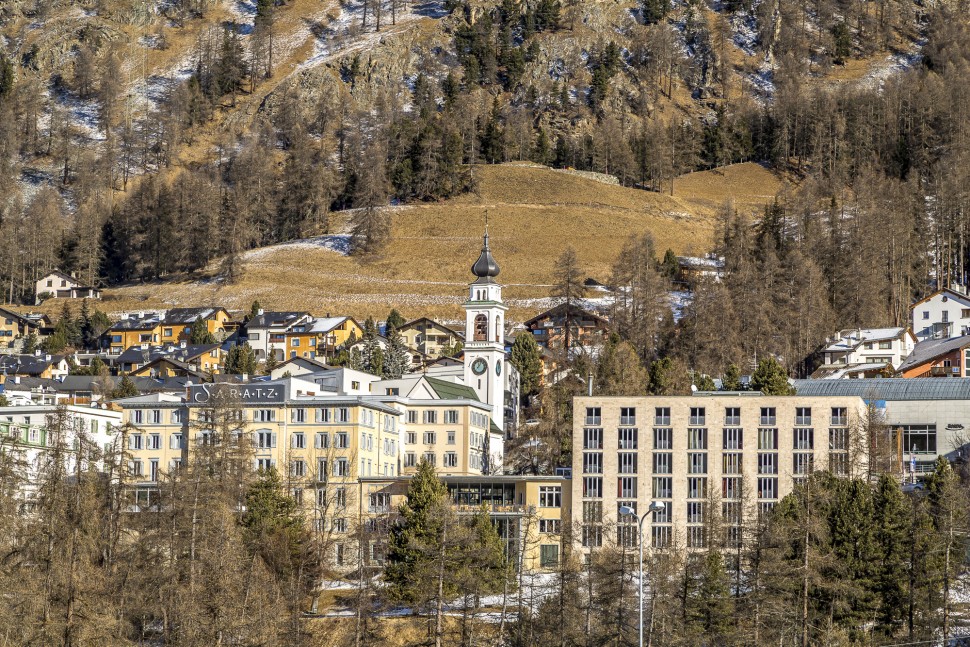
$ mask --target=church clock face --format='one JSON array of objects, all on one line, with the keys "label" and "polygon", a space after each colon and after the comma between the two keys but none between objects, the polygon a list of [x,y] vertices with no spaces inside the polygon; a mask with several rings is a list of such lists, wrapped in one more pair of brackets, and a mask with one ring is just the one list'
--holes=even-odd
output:
[{"label": "church clock face", "polygon": [[487,369],[487,364],[485,360],[481,358],[479,358],[473,361],[471,368],[475,375],[481,375],[485,373]]},{"label": "church clock face", "polygon": [[502,361],[497,359],[495,367],[495,371],[497,376],[500,376],[502,371]]}]

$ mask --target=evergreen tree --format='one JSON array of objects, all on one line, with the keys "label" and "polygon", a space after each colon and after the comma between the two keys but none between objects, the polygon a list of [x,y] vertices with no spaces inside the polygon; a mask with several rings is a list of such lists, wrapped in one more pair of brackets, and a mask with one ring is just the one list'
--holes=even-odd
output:
[{"label": "evergreen tree", "polygon": [[680,360],[665,357],[651,363],[649,372],[650,380],[650,390],[653,395],[689,395],[691,382],[686,367]]},{"label": "evergreen tree", "polygon": [[189,344],[196,345],[212,344],[216,343],[215,338],[208,328],[207,324],[202,317],[198,317],[191,325],[189,337]]},{"label": "evergreen tree", "polygon": [[722,386],[724,391],[743,391],[743,385],[741,379],[741,373],[739,367],[735,364],[731,364],[722,378]]},{"label": "evergreen tree", "polygon": [[730,644],[733,632],[733,616],[729,577],[724,564],[724,559],[719,549],[711,548],[703,558],[703,565],[691,603],[691,620],[702,637],[701,644],[713,646]]},{"label": "evergreen tree", "polygon": [[384,377],[391,379],[395,379],[399,378],[408,371],[411,363],[411,356],[402,334],[393,326],[389,326],[387,335],[388,343],[387,356],[384,362],[383,373]]},{"label": "evergreen tree", "polygon": [[124,375],[119,384],[111,394],[111,399],[118,399],[132,397],[139,395],[140,393],[129,375]]},{"label": "evergreen tree", "polygon": [[512,345],[510,355],[510,363],[518,370],[520,377],[520,388],[523,398],[527,398],[538,392],[543,370],[543,365],[540,347],[535,340],[533,335],[527,331],[517,335]]},{"label": "evergreen tree", "polygon": [[399,509],[399,519],[392,528],[388,542],[387,563],[384,578],[394,599],[407,603],[419,602],[423,596],[420,588],[424,583],[420,580],[431,572],[427,547],[440,548],[442,529],[448,509],[447,490],[444,484],[437,476],[433,466],[422,458],[408,486],[407,499]]},{"label": "evergreen tree", "polygon": [[694,384],[699,391],[705,391],[707,392],[716,390],[716,385],[713,378],[705,374],[696,374]]},{"label": "evergreen tree", "polygon": [[632,345],[620,339],[616,333],[612,333],[597,358],[595,378],[598,393],[610,396],[633,396],[645,394],[649,386],[650,379],[648,371],[642,366],[640,359]]},{"label": "evergreen tree", "polygon": [[751,388],[766,395],[795,395],[795,388],[788,382],[788,377],[784,369],[778,361],[772,357],[767,357],[759,361],[758,366],[751,378]]},{"label": "evergreen tree", "polygon": [[223,371],[227,374],[234,374],[238,375],[245,374],[252,376],[255,375],[258,369],[258,363],[253,349],[248,342],[241,345],[236,345],[230,348],[227,354]]},{"label": "evergreen tree", "polygon": [[32,329],[25,338],[22,350],[23,354],[33,354],[38,348],[39,343],[37,334]]},{"label": "evergreen tree", "polygon": [[280,360],[276,352],[276,349],[271,346],[270,345],[263,368],[263,372],[268,375],[280,365]]},{"label": "evergreen tree", "polygon": [[255,318],[259,313],[263,309],[258,300],[254,300],[251,305],[250,309],[246,317],[247,322]]},{"label": "evergreen tree", "polygon": [[879,624],[884,635],[890,637],[905,618],[905,605],[908,581],[905,575],[907,532],[908,520],[911,516],[897,480],[889,474],[883,474],[879,478],[873,497],[874,517],[874,535],[876,559],[873,588],[879,602],[878,609]]},{"label": "evergreen tree", "polygon": [[407,323],[403,316],[395,309],[392,309],[388,315],[385,324],[388,330],[392,328],[399,329],[405,324]]},{"label": "evergreen tree", "polygon": [[660,264],[660,272],[668,281],[672,281],[677,277],[679,270],[679,262],[677,257],[673,250],[668,248],[665,252],[662,260]]}]

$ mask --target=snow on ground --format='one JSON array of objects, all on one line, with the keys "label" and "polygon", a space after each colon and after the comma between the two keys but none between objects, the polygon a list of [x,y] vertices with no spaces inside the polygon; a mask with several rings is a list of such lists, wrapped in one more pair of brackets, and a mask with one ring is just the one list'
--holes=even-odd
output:
[{"label": "snow on ground", "polygon": [[859,82],[866,87],[882,89],[886,81],[892,76],[898,75],[905,71],[914,67],[920,63],[923,57],[922,50],[927,41],[925,37],[918,39],[910,50],[893,54],[887,57],[868,72]]},{"label": "snow on ground", "polygon": [[688,291],[672,291],[668,293],[668,299],[673,315],[675,322],[679,322],[683,317],[686,309],[693,300],[693,294]]},{"label": "snow on ground", "polygon": [[252,250],[243,254],[243,260],[253,260],[258,259],[276,251],[288,249],[300,249],[323,250],[334,252],[343,255],[348,255],[350,251],[350,244],[351,236],[347,234],[332,234],[296,240]]},{"label": "snow on ground", "polygon": [[59,106],[70,113],[73,124],[79,131],[79,135],[92,141],[106,141],[106,133],[101,129],[99,116],[100,106],[96,99],[83,100],[65,89],[61,88],[52,88],[49,93]]}]

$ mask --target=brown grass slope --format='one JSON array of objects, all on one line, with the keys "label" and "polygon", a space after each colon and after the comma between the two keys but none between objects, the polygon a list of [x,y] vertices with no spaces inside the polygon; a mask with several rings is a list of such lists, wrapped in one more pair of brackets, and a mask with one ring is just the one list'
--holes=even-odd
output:
[{"label": "brown grass slope", "polygon": [[[408,317],[426,314],[447,319],[459,318],[470,266],[477,257],[487,210],[493,250],[500,264],[513,319],[523,320],[547,305],[555,260],[567,246],[574,247],[586,274],[605,282],[621,246],[631,234],[651,233],[659,255],[668,247],[679,253],[701,254],[711,246],[715,213],[726,200],[733,200],[737,208],[757,214],[782,186],[782,179],[758,165],[744,164],[683,176],[676,181],[674,196],[621,187],[542,167],[513,164],[475,168],[478,192],[440,203],[391,207],[393,241],[380,256],[367,258],[349,257],[307,244],[284,244],[246,254],[242,278],[230,285],[219,280],[217,263],[207,279],[126,286],[106,291],[106,309],[113,311],[218,303],[232,309],[247,309],[255,298],[267,309],[305,309],[317,314],[334,313],[382,317],[394,306]],[[346,225],[347,213],[333,214],[337,229]]]}]

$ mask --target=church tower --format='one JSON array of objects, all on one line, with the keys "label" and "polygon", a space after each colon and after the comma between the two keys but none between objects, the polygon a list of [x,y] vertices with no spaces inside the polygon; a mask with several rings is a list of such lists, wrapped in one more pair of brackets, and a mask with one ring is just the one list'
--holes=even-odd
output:
[{"label": "church tower", "polygon": [[476,279],[470,286],[469,298],[463,306],[466,311],[466,321],[464,351],[464,383],[474,389],[479,399],[492,406],[492,420],[498,428],[504,431],[504,411],[507,371],[504,361],[505,357],[504,319],[507,308],[502,302],[501,285],[494,280],[501,271],[489,248],[489,238],[486,226],[481,254],[470,270]]}]

